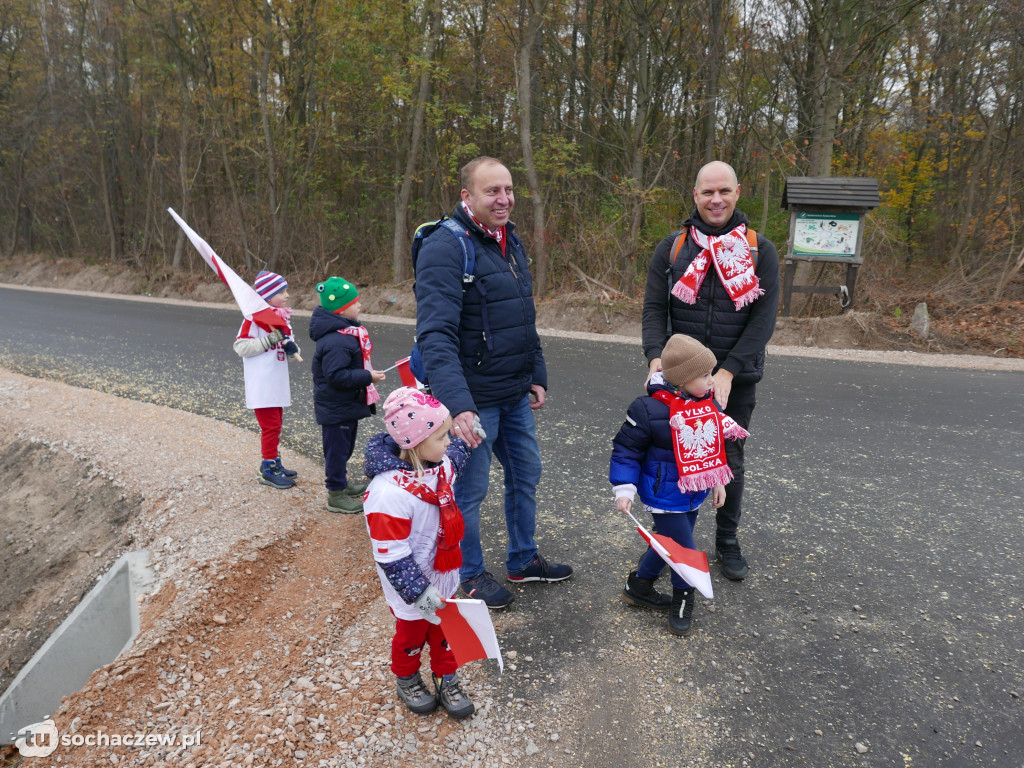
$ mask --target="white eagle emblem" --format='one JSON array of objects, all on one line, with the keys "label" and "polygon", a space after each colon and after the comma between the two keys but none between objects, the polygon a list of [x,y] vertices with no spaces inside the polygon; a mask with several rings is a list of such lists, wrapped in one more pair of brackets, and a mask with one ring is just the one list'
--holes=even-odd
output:
[{"label": "white eagle emblem", "polygon": [[747,266],[749,255],[749,250],[744,239],[738,238],[722,238],[721,243],[721,249],[718,253],[719,263],[723,270],[730,274],[742,272]]},{"label": "white eagle emblem", "polygon": [[684,455],[689,458],[703,458],[715,452],[717,446],[718,432],[715,420],[711,419],[704,421],[697,419],[694,427],[688,426],[682,416],[677,414],[670,420],[671,426],[675,427],[676,439],[682,447]]}]

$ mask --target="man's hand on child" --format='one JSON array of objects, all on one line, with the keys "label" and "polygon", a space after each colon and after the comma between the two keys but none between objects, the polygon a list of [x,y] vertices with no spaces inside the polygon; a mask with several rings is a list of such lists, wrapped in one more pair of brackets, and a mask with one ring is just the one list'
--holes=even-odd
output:
[{"label": "man's hand on child", "polygon": [[477,413],[470,411],[464,411],[453,418],[452,434],[464,440],[471,449],[478,447],[482,441],[474,429],[474,421],[478,420]]},{"label": "man's hand on child", "polygon": [[661,359],[660,357],[651,360],[649,364],[649,370],[647,378],[645,381],[645,386],[649,383],[654,374],[655,373],[662,370]]},{"label": "man's hand on child", "polygon": [[713,493],[713,507],[718,508],[724,505],[726,497],[726,491],[724,485],[714,486]]},{"label": "man's hand on child", "polygon": [[424,591],[415,601],[414,605],[425,620],[432,624],[441,624],[440,618],[436,616],[436,611],[444,606],[444,601],[439,591],[433,585],[428,585]]},{"label": "man's hand on child", "polygon": [[713,386],[713,397],[723,411],[727,408],[729,397],[731,393],[733,374],[725,369],[721,369],[712,376]]},{"label": "man's hand on child", "polygon": [[631,511],[632,499],[628,497],[623,496],[616,499],[616,506],[619,511],[623,513],[627,513]]},{"label": "man's hand on child", "polygon": [[372,370],[371,374],[373,383],[378,383],[383,381],[386,379],[386,375],[383,371],[379,370]]}]

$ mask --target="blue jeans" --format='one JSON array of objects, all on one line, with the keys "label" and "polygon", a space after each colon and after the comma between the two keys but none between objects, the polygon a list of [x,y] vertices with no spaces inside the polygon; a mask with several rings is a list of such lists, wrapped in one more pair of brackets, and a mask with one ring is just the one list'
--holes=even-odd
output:
[{"label": "blue jeans", "polygon": [[506,525],[508,533],[508,551],[506,565],[508,571],[522,571],[538,553],[534,538],[536,518],[536,488],[541,475],[541,462],[533,415],[528,396],[524,395],[522,399],[512,404],[482,408],[477,412],[487,437],[471,454],[468,463],[452,489],[464,519],[465,530],[461,545],[463,560],[460,573],[462,581],[472,578],[485,571],[480,537],[480,508],[487,494],[492,452],[504,468],[504,493]]},{"label": "blue jeans", "polygon": [[[697,510],[689,512],[667,513],[658,513],[652,514],[654,532],[668,537],[683,547],[690,549],[697,549],[692,534],[698,514]],[[653,548],[649,548],[641,559],[636,572],[638,577],[646,579],[656,578],[667,564]],[[675,571],[671,571],[672,587],[679,589],[685,589],[691,586],[679,575]]]}]

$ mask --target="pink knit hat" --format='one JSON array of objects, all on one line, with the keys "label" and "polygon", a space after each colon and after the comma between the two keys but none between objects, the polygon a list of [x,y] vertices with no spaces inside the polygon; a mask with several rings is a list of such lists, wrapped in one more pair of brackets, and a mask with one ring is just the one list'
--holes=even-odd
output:
[{"label": "pink knit hat", "polygon": [[413,448],[441,427],[450,414],[448,409],[432,396],[410,387],[400,387],[388,396],[384,404],[384,415],[386,428],[390,436],[404,449]]}]

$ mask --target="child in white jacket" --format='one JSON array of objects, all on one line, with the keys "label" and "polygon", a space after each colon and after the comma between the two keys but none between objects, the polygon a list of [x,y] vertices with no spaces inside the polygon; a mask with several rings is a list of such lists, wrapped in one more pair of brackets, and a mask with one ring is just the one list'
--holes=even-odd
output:
[{"label": "child in white jacket", "polygon": [[[253,410],[261,431],[261,448],[262,460],[257,477],[260,483],[279,489],[287,489],[295,486],[296,472],[283,467],[279,452],[279,445],[283,419],[283,409],[291,405],[288,358],[302,359],[289,324],[285,334],[280,328],[267,326],[257,321],[246,319],[240,327],[233,349],[243,360],[245,384],[246,407]],[[279,274],[262,270],[257,276],[253,287],[286,324],[292,311],[287,305],[289,298],[287,281]]]},{"label": "child in white jacket", "polygon": [[[439,703],[453,718],[466,718],[474,712],[474,705],[462,690],[456,673],[457,664],[435,614],[459,588],[460,542],[465,526],[450,489],[469,457],[469,447],[459,438],[449,439],[451,420],[448,409],[433,397],[408,386],[395,390],[383,403],[387,433],[371,438],[366,448],[365,471],[370,480],[363,506],[375,561],[387,603],[397,620],[392,646],[392,671],[396,675],[398,695],[411,711],[420,715],[434,711]],[[420,676],[420,654],[425,643],[430,644],[430,661],[435,693],[429,693]]]}]

